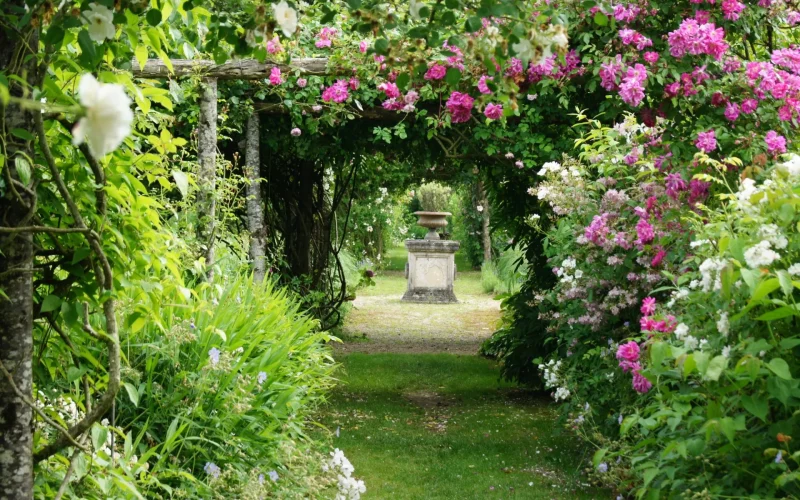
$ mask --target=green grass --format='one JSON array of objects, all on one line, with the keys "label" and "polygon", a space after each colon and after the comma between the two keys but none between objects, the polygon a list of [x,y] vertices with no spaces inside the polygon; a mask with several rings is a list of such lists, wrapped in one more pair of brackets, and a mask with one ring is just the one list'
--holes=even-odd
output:
[{"label": "green grass", "polygon": [[[405,292],[407,288],[407,280],[403,272],[393,271],[378,271],[375,280],[376,285],[364,288],[357,291],[357,296],[395,296],[399,299]],[[458,272],[456,280],[454,284],[454,292],[458,298],[470,296],[481,295],[485,296],[481,283],[481,273],[477,271],[471,271],[467,272]]]},{"label": "green grass", "polygon": [[341,358],[341,385],[334,391],[322,417],[322,423],[331,430],[340,429],[340,436],[334,439],[334,446],[342,449],[354,465],[356,476],[365,480],[367,487],[366,499],[492,499],[496,498],[543,499],[559,498],[572,499],[608,498],[608,492],[581,488],[577,470],[589,457],[579,457],[574,438],[567,435],[554,437],[555,414],[547,400],[500,381],[494,362],[475,356],[458,356],[443,354],[350,354]]}]

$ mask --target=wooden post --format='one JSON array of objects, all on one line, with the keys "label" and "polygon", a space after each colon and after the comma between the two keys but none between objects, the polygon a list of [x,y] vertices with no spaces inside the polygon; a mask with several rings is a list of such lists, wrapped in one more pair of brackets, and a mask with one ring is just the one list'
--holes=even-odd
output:
[{"label": "wooden post", "polygon": [[210,267],[214,262],[215,215],[216,209],[215,189],[216,181],[217,119],[217,79],[210,78],[203,81],[200,100],[200,112],[197,129],[198,133],[198,159],[199,167],[197,177],[199,189],[196,206],[198,221],[198,238],[201,245],[208,268],[208,279],[213,280],[213,272]]},{"label": "wooden post", "polygon": [[248,179],[247,194],[247,221],[250,234],[250,259],[252,264],[255,283],[261,283],[265,277],[266,271],[265,253],[266,249],[266,231],[261,192],[260,149],[260,126],[258,113],[254,112],[248,119],[246,130],[245,172]]},{"label": "wooden post", "polygon": [[483,207],[482,216],[482,235],[483,257],[483,261],[488,264],[492,259],[492,244],[490,232],[490,210],[488,198],[482,180],[478,184],[478,188],[481,206]]}]

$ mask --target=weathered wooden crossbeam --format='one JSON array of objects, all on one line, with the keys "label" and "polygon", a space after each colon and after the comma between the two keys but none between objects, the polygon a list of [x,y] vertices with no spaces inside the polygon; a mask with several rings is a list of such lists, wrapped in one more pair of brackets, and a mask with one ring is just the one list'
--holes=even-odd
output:
[{"label": "weathered wooden crossbeam", "polygon": [[242,80],[254,80],[267,78],[274,67],[280,68],[282,72],[291,73],[298,71],[305,75],[328,75],[327,58],[301,58],[292,60],[290,64],[283,64],[267,62],[263,63],[252,59],[233,60],[220,64],[207,60],[171,59],[172,72],[161,59],[148,59],[143,68],[139,67],[138,63],[134,61],[132,65],[132,72],[135,77],[156,79],[197,75],[207,78],[213,78],[227,80],[235,79]]}]

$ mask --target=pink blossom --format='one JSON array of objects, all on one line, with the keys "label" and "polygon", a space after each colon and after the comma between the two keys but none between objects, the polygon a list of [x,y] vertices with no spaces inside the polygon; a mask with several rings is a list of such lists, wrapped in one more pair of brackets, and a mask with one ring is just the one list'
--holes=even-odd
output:
[{"label": "pink blossom", "polygon": [[626,28],[619,31],[619,35],[624,45],[634,45],[637,50],[642,50],[653,45],[651,40],[634,30]]},{"label": "pink blossom", "polygon": [[784,153],[786,152],[786,139],[775,131],[771,130],[767,132],[765,138],[765,142],[767,146],[768,152],[773,154]]},{"label": "pink blossom", "polygon": [[336,29],[327,27],[323,27],[320,33],[319,32],[319,37],[315,44],[316,48],[331,47],[332,41],[336,34]]},{"label": "pink blossom", "polygon": [[633,388],[638,392],[643,394],[648,392],[652,387],[652,383],[646,378],[638,371],[634,371],[632,383]]},{"label": "pink blossom", "polygon": [[359,45],[359,51],[362,53],[366,53],[367,50],[369,46],[369,44],[366,40],[362,40]]},{"label": "pink blossom", "polygon": [[692,179],[689,184],[689,189],[690,193],[688,202],[691,206],[698,201],[704,199],[708,196],[710,185],[709,183],[701,180]]},{"label": "pink blossom", "polygon": [[269,81],[271,85],[279,85],[283,82],[280,68],[274,66],[270,72]]},{"label": "pink blossom", "polygon": [[650,263],[651,267],[659,267],[661,264],[666,255],[666,251],[662,249],[661,248],[653,258]]},{"label": "pink blossom", "polygon": [[608,212],[603,214],[594,216],[592,222],[585,228],[584,235],[588,240],[599,246],[604,244],[607,236],[611,230],[607,226],[607,221],[609,217]]},{"label": "pink blossom", "polygon": [[698,138],[695,143],[696,147],[700,150],[705,153],[709,153],[717,148],[717,144],[715,135],[715,131],[712,129],[705,132],[701,132],[698,134]]},{"label": "pink blossom", "polygon": [[384,109],[396,111],[404,109],[405,104],[403,101],[396,98],[389,98],[382,103],[382,106]]},{"label": "pink blossom", "polygon": [[696,19],[698,23],[703,24],[707,23],[710,19],[710,12],[703,10],[698,9],[695,13],[695,19]]},{"label": "pink blossom", "polygon": [[332,102],[341,103],[345,101],[349,98],[348,84],[348,80],[339,79],[332,85],[324,90],[322,94],[322,100],[326,102]]},{"label": "pink blossom", "polygon": [[758,102],[756,99],[748,98],[743,101],[741,105],[741,110],[746,114],[751,114],[757,110],[758,106]]},{"label": "pink blossom", "polygon": [[395,83],[385,82],[377,86],[377,90],[384,92],[387,98],[400,98],[401,94],[399,89]]},{"label": "pink blossom", "polygon": [[654,240],[655,234],[654,229],[645,218],[639,220],[636,226],[636,230],[638,238],[636,243],[640,245],[649,243]]},{"label": "pink blossom", "polygon": [[738,118],[740,113],[740,109],[739,105],[733,102],[729,102],[726,107],[724,114],[725,118],[734,123]]},{"label": "pink blossom", "polygon": [[725,19],[732,21],[738,20],[741,14],[741,12],[745,10],[746,6],[742,3],[737,0],[723,0],[721,5],[721,9],[724,15]]},{"label": "pink blossom", "polygon": [[618,365],[624,372],[636,372],[641,370],[641,366],[639,362],[633,362],[625,360],[621,360]]},{"label": "pink blossom", "polygon": [[725,34],[723,28],[718,28],[712,23],[708,23],[700,24],[696,19],[685,19],[678,29],[668,34],[668,41],[670,48],[670,53],[677,58],[681,58],[687,54],[694,55],[701,55],[705,54],[710,55],[719,61],[730,46],[724,40]]},{"label": "pink blossom", "polygon": [[641,64],[637,64],[633,67],[629,67],[620,85],[619,93],[625,103],[638,108],[644,98],[644,87],[643,85],[647,78],[647,71],[645,66]]},{"label": "pink blossom", "polygon": [[679,173],[671,173],[666,176],[665,182],[666,192],[669,197],[673,199],[677,200],[680,192],[687,190],[689,186]]},{"label": "pink blossom", "polygon": [[406,104],[413,104],[419,99],[419,95],[417,91],[413,90],[409,90],[404,97],[403,100]]},{"label": "pink blossom", "polygon": [[503,109],[502,105],[492,103],[488,103],[484,111],[484,115],[491,120],[495,120],[501,118],[503,113]]},{"label": "pink blossom", "polygon": [[301,88],[305,88],[307,85],[307,79],[303,78],[299,78],[296,83],[297,83],[297,86]]},{"label": "pink blossom", "polygon": [[642,305],[640,311],[644,316],[649,316],[655,313],[656,307],[656,299],[653,297],[645,297],[642,301]]},{"label": "pink blossom", "polygon": [[482,75],[479,80],[477,86],[479,91],[483,94],[492,94],[492,90],[488,86],[486,82],[494,79],[486,75]]},{"label": "pink blossom", "polygon": [[640,348],[638,344],[634,341],[630,341],[625,344],[621,344],[618,348],[616,354],[616,358],[621,361],[638,362],[640,355]]},{"label": "pink blossom", "polygon": [[291,129],[290,133],[292,137],[297,137],[301,135],[301,131],[300,129],[295,127],[296,128]]},{"label": "pink blossom", "polygon": [[521,60],[517,58],[512,57],[510,60],[509,66],[506,70],[505,75],[512,77],[523,73],[523,69]]},{"label": "pink blossom", "polygon": [[441,80],[446,76],[447,67],[438,63],[435,63],[428,69],[424,76],[424,79],[429,80]]},{"label": "pink blossom", "polygon": [[474,99],[465,93],[454,91],[447,100],[446,106],[451,116],[452,123],[461,123],[469,121],[474,103]]},{"label": "pink blossom", "polygon": [[266,48],[268,53],[273,54],[278,53],[282,51],[282,46],[277,35],[267,42]]},{"label": "pink blossom", "polygon": [[643,57],[645,61],[652,64],[657,62],[659,59],[659,53],[651,51],[647,51],[649,52],[645,52]]},{"label": "pink blossom", "polygon": [[355,77],[351,77],[348,83],[349,89],[354,91],[358,89],[360,85],[360,84],[359,80]]}]

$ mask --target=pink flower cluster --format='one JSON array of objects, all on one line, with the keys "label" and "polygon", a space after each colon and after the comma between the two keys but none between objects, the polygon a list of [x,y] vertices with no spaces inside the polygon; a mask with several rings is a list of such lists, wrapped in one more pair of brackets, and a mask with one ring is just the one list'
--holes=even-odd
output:
[{"label": "pink flower cluster", "polygon": [[424,75],[424,79],[429,80],[442,80],[446,75],[447,67],[443,65],[438,63],[432,64]]},{"label": "pink flower cluster", "polygon": [[505,72],[505,76],[513,77],[519,75],[523,73],[523,69],[522,62],[520,59],[512,57],[510,60],[509,65]]},{"label": "pink flower cluster", "polygon": [[717,143],[714,129],[707,131],[698,133],[698,137],[695,143],[696,147],[703,152],[707,154],[713,151],[717,148]]},{"label": "pink flower cluster", "polygon": [[273,67],[270,73],[269,80],[270,84],[275,86],[280,85],[283,81],[280,68],[276,67]]},{"label": "pink flower cluster", "polygon": [[723,0],[721,5],[721,9],[723,13],[726,20],[734,21],[738,20],[741,14],[745,9],[746,5],[742,3],[737,0]]},{"label": "pink flower cluster", "polygon": [[493,81],[493,77],[488,76],[486,75],[482,75],[477,83],[477,87],[480,93],[488,95],[493,93],[487,84],[487,81]]},{"label": "pink flower cluster", "polygon": [[668,33],[668,40],[671,55],[679,59],[687,54],[694,55],[710,55],[719,61],[730,46],[724,40],[725,34],[723,28],[718,28],[712,23],[700,24],[696,19],[685,19],[677,30]]},{"label": "pink flower cluster", "polygon": [[634,67],[628,67],[627,71],[621,82],[619,93],[624,102],[634,107],[638,107],[644,98],[644,85],[648,76],[647,71],[645,66],[637,63]]},{"label": "pink flower cluster", "polygon": [[338,80],[332,85],[324,90],[322,94],[322,100],[326,102],[331,102],[341,103],[345,101],[349,98],[349,92],[348,88],[349,84],[348,80],[342,79]]},{"label": "pink flower cluster", "polygon": [[651,39],[634,30],[627,28],[619,30],[619,35],[624,45],[633,45],[636,49],[640,51],[652,46],[653,44]]},{"label": "pink flower cluster", "polygon": [[689,186],[687,182],[682,178],[681,174],[677,173],[671,173],[666,176],[665,183],[666,193],[671,199],[677,200],[681,192],[688,190]]},{"label": "pink flower cluster", "polygon": [[771,130],[766,133],[765,139],[765,144],[766,142],[768,152],[772,154],[780,154],[786,152],[786,139],[775,131]]},{"label": "pink flower cluster", "polygon": [[[682,92],[684,96],[691,96],[696,94],[700,91],[696,87],[701,85],[711,77],[707,74],[705,66],[696,67],[691,73],[681,73],[680,80],[667,85],[665,88],[665,93],[667,97],[676,97]],[[714,103],[712,98],[712,103],[716,106],[722,103]],[[723,102],[725,96],[721,96]]]},{"label": "pink flower cluster", "polygon": [[463,71],[465,67],[463,63],[463,54],[461,50],[456,46],[451,45],[446,41],[442,45],[443,50],[449,52],[453,54],[447,58],[447,65],[450,67],[456,68]]},{"label": "pink flower cluster", "polygon": [[[401,111],[407,113],[413,112],[416,109],[415,104],[419,98],[419,94],[414,90],[409,90],[403,97],[400,93],[396,86],[393,88],[389,88],[388,91],[383,91],[389,96],[390,94],[395,95],[382,103],[382,107],[389,110]],[[396,95],[395,94],[394,90],[397,90]]]},{"label": "pink flower cluster", "polygon": [[530,64],[528,70],[528,79],[531,83],[535,83],[545,78],[550,78],[558,80],[565,78],[572,78],[586,73],[586,67],[581,64],[581,60],[577,52],[573,49],[568,52],[564,57],[564,62],[558,62],[558,58],[554,55],[545,59],[540,63],[536,65]]},{"label": "pink flower cluster", "polygon": [[604,214],[594,216],[593,221],[584,229],[584,237],[596,245],[600,246],[604,245],[611,230],[607,224],[610,217],[610,213],[602,213]]},{"label": "pink flower cluster", "polygon": [[620,345],[617,351],[616,356],[619,361],[619,366],[625,372],[632,372],[633,376],[632,385],[635,390],[640,393],[645,393],[649,391],[652,385],[648,379],[643,376],[640,372],[642,368],[639,362],[640,356],[640,347],[635,341],[629,341],[628,343]]},{"label": "pink flower cluster", "polygon": [[461,123],[469,121],[474,103],[474,99],[465,93],[454,91],[447,100],[446,106],[451,116],[452,123]]},{"label": "pink flower cluster", "polygon": [[491,120],[495,120],[501,118],[503,113],[503,109],[502,105],[492,103],[488,103],[484,111],[484,115]]},{"label": "pink flower cluster", "polygon": [[622,22],[630,23],[636,20],[637,16],[639,16],[643,11],[638,5],[634,4],[622,5],[624,4],[619,4],[614,7],[614,12],[613,14],[616,20]]},{"label": "pink flower cluster", "polygon": [[314,45],[318,48],[331,47],[332,41],[336,34],[336,29],[327,27],[323,27],[321,31],[318,36],[318,39]]},{"label": "pink flower cluster", "polygon": [[276,34],[271,40],[267,41],[266,48],[267,48],[267,52],[271,54],[275,54],[281,52],[283,49],[279,39]]}]

